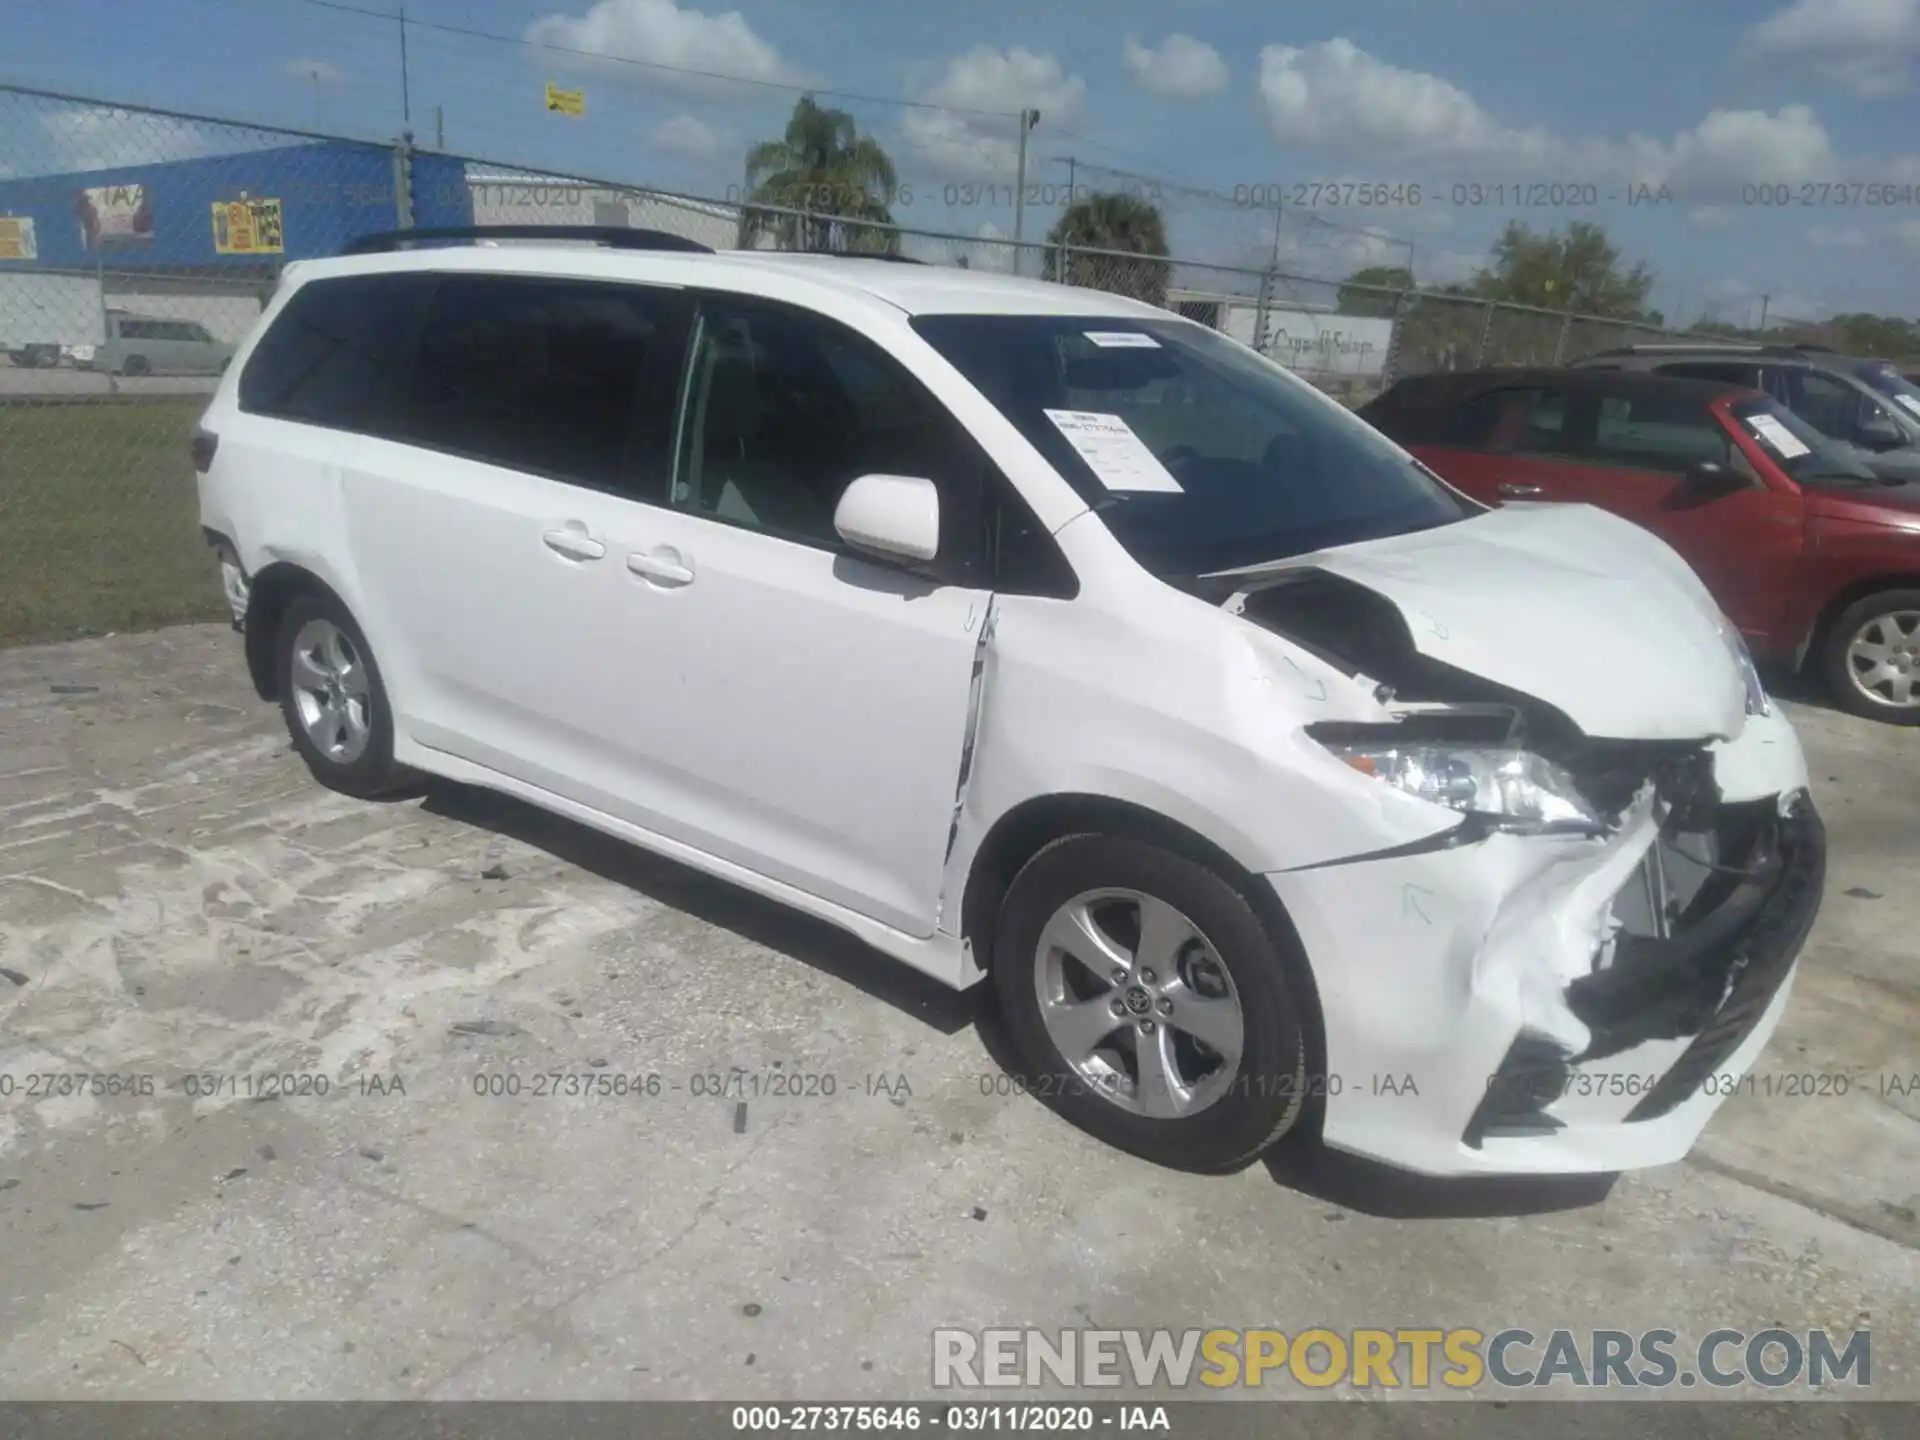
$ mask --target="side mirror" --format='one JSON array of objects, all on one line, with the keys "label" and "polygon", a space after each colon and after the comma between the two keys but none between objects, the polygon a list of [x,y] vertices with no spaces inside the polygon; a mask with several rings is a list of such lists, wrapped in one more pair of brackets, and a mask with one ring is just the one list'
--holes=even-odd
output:
[{"label": "side mirror", "polygon": [[1906,443],[1905,438],[1898,427],[1888,416],[1875,415],[1862,420],[1858,428],[1859,442],[1865,448],[1875,452],[1900,448]]},{"label": "side mirror", "polygon": [[1690,466],[1682,477],[1676,498],[1683,503],[1692,504],[1703,503],[1736,493],[1749,487],[1747,479],[1737,472],[1717,462],[1703,461]]},{"label": "side mirror", "polygon": [[928,562],[937,556],[940,529],[938,490],[932,481],[926,478],[877,473],[860,476],[847,486],[836,506],[834,521],[836,532],[852,547],[875,556],[898,561]]}]

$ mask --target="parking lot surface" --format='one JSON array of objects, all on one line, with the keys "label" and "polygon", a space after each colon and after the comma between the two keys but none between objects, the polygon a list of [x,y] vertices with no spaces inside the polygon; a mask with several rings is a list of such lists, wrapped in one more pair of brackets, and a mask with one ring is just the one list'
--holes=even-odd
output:
[{"label": "parking lot surface", "polygon": [[[1872,1330],[1874,1397],[1920,1399],[1920,890],[1920,735],[1795,705],[1833,846],[1828,899],[1770,1052],[1685,1164],[1605,1182],[1441,1184],[1296,1148],[1229,1178],[1168,1173],[1097,1145],[1009,1086],[990,1017],[827,928],[513,802],[450,786],[376,805],[319,790],[290,750],[276,711],[253,697],[233,634],[208,625],[0,653],[0,1075],[13,1078],[0,1100],[0,1391],[14,1398],[880,1398],[931,1393],[929,1332],[940,1326],[1619,1328]],[[107,1076],[78,1095],[30,1076]]]}]

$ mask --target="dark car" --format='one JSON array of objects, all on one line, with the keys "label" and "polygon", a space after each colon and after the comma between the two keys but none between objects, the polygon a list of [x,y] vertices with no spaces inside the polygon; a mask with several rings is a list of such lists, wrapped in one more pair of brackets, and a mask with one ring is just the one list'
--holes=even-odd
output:
[{"label": "dark car", "polygon": [[1721,382],[1765,391],[1829,439],[1856,450],[1861,461],[1878,476],[1920,482],[1920,388],[1898,365],[1885,360],[1848,357],[1820,347],[1728,344],[1649,344],[1602,352],[1575,362],[1576,368],[1622,369]]},{"label": "dark car", "polygon": [[1459,489],[1484,503],[1585,502],[1631,519],[1663,538],[1688,560],[1757,654],[1777,664],[1816,671],[1836,701],[1856,713],[1898,724],[1920,724],[1920,486],[1877,478],[1851,449],[1836,444],[1770,396],[1738,385],[1619,369],[1576,368],[1458,372],[1402,379],[1359,413]]}]

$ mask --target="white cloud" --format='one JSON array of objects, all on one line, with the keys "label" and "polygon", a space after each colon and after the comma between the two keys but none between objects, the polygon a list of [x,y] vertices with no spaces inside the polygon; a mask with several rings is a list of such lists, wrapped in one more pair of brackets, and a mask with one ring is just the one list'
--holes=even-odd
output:
[{"label": "white cloud", "polygon": [[813,78],[786,60],[737,11],[714,15],[676,5],[673,0],[600,0],[580,16],[553,14],[533,21],[524,32],[526,41],[613,60],[640,61],[643,65],[606,64],[607,71],[637,83],[710,98],[742,95],[742,88],[713,77],[792,85],[813,84]]},{"label": "white cloud", "polygon": [[21,125],[11,132],[10,159],[17,174],[110,171],[136,165],[191,159],[259,146],[264,131],[237,131],[215,122],[177,120],[157,125],[149,115],[106,107],[63,104],[37,114],[37,132]]},{"label": "white cloud", "polygon": [[1920,0],[1797,0],[1753,27],[1742,37],[1741,49],[1748,58],[1783,67],[1808,68],[1862,98],[1883,98],[1904,92],[1912,84],[1912,66],[1920,51]]},{"label": "white cloud", "polygon": [[1085,98],[1085,81],[1067,73],[1055,57],[1015,47],[1003,52],[983,44],[950,59],[937,82],[924,93],[928,104],[953,108],[907,111],[899,125],[904,143],[919,161],[939,175],[955,179],[1012,181],[1017,171],[1019,111],[1037,108],[1041,127],[1073,119]]},{"label": "white cloud", "polygon": [[1659,179],[1694,192],[1751,183],[1791,183],[1834,176],[1837,162],[1828,134],[1808,107],[1792,104],[1772,113],[1756,110],[1716,110],[1668,145],[1636,139],[1629,142],[1631,158],[1645,161]]},{"label": "white cloud", "polygon": [[1864,230],[1858,227],[1838,227],[1816,224],[1808,227],[1807,238],[1810,243],[1824,248],[1853,249],[1865,248],[1869,243],[1869,238]]},{"label": "white cloud", "polygon": [[1124,66],[1139,86],[1162,97],[1183,100],[1204,99],[1224,92],[1230,83],[1227,67],[1216,49],[1192,37],[1177,32],[1168,35],[1157,48],[1141,45],[1129,35],[1124,42]]},{"label": "white cloud", "polygon": [[338,85],[346,83],[349,77],[343,69],[332,61],[321,58],[293,58],[284,62],[280,69],[282,74],[291,78],[323,85]]},{"label": "white cloud", "polygon": [[1396,67],[1369,54],[1342,37],[1304,48],[1269,45],[1261,50],[1259,86],[1274,138],[1284,145],[1377,154],[1382,158],[1502,159],[1510,162],[1545,159],[1555,142],[1544,129],[1521,130],[1501,124],[1463,89],[1434,74]]},{"label": "white cloud", "polygon": [[999,127],[1005,134],[996,134],[988,117],[962,116],[949,111],[913,110],[904,114],[900,128],[905,144],[923,165],[942,177],[958,180],[1012,182],[1017,173],[1018,152],[1016,123],[1011,116]]},{"label": "white cloud", "polygon": [[717,158],[724,147],[723,139],[713,127],[691,116],[682,114],[665,121],[653,131],[652,141],[655,148],[666,153],[698,161],[709,162]]},{"label": "white cloud", "polygon": [[1901,223],[1895,227],[1895,235],[1902,244],[1920,253],[1920,220],[1909,220]]},{"label": "white cloud", "polygon": [[1740,220],[1740,212],[1729,206],[1704,205],[1695,207],[1689,211],[1687,218],[1689,225],[1696,229],[1704,231],[1719,231],[1731,228]]},{"label": "white cloud", "polygon": [[1633,135],[1620,139],[1568,138],[1539,126],[1521,127],[1498,118],[1465,90],[1440,75],[1393,66],[1341,38],[1304,48],[1268,46],[1261,52],[1260,89],[1274,138],[1282,145],[1382,163],[1429,163],[1496,174],[1545,173],[1582,183],[1666,185],[1703,205],[1749,184],[1830,180],[1858,171],[1866,180],[1892,180],[1908,161],[1841,163],[1826,130],[1808,106],[1715,110],[1690,129],[1667,139]]},{"label": "white cloud", "polygon": [[1040,110],[1042,122],[1071,120],[1077,113],[1085,96],[1085,83],[1079,76],[1067,74],[1057,58],[1016,46],[1003,52],[983,43],[950,60],[942,77],[926,98],[930,103],[962,109],[1001,112],[1011,117],[1024,107]]}]

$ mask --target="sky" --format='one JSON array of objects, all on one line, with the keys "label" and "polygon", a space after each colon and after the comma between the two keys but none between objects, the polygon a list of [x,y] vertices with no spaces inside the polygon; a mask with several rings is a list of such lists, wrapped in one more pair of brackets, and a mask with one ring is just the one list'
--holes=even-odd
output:
[{"label": "sky", "polygon": [[[1075,186],[1131,189],[1159,202],[1179,258],[1338,279],[1363,265],[1408,263],[1425,283],[1466,279],[1510,219],[1544,230],[1593,219],[1658,277],[1651,301],[1673,321],[1817,318],[1843,310],[1920,314],[1920,0],[1287,0],[288,0],[0,0],[0,81],[71,95],[373,139],[411,128],[421,143],[498,164],[737,200],[748,146],[777,135],[804,89],[848,111],[896,160],[898,222],[961,237],[1041,237]],[[162,159],[262,139],[182,120],[116,116],[0,93],[0,168],[23,172]],[[553,114],[544,104],[548,82],[586,93],[584,116]],[[1018,187],[1020,110],[1038,110]]]}]

